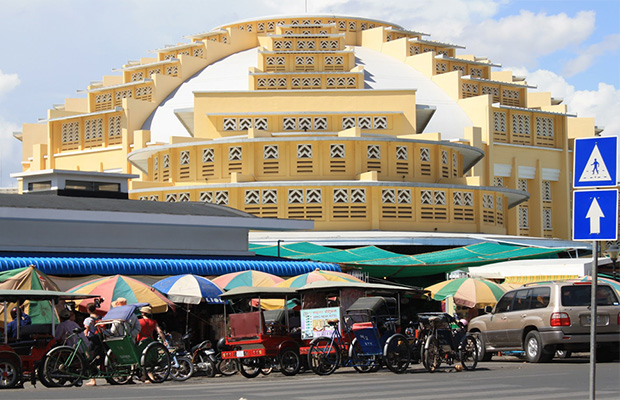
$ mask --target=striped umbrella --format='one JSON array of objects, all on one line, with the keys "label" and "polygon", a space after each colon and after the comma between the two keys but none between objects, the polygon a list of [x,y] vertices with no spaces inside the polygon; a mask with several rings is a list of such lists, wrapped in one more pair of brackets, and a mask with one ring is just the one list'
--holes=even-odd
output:
[{"label": "striped umbrella", "polygon": [[[23,290],[49,290],[60,291],[57,285],[47,275],[43,273],[34,266],[30,265],[31,266],[0,272],[0,289]],[[25,301],[24,312],[30,316],[33,324],[38,324],[51,323],[53,310],[49,301]],[[0,316],[4,314],[4,308],[3,303],[0,303]],[[17,304],[13,303],[9,303],[7,309],[11,309]],[[4,318],[0,317],[0,321]]]},{"label": "striped umbrella", "polygon": [[[169,306],[174,308],[174,303],[161,293],[151,286],[132,278],[121,275],[116,275],[105,277],[92,280],[71,288],[68,292],[84,294],[96,294],[106,299],[101,305],[98,310],[104,313],[110,310],[111,302],[120,297],[127,299],[127,304],[144,303],[150,303],[153,313],[161,313],[166,312]],[[89,299],[76,301],[76,305],[80,307],[80,310],[85,312],[86,305],[93,301]]]},{"label": "striped umbrella", "polygon": [[172,276],[159,281],[152,285],[154,288],[167,295],[169,299],[176,303],[191,304],[197,304],[204,302],[211,304],[223,304],[224,302],[218,296],[224,292],[221,288],[211,280],[200,276],[189,274]]},{"label": "striped umbrella", "polygon": [[[620,296],[620,282],[610,279],[606,278],[598,277],[597,282],[600,283],[608,284],[609,285],[617,291]],[[576,282],[591,282],[591,277],[589,276],[585,276],[577,279],[571,280],[569,281]]]},{"label": "striped umbrella", "polygon": [[225,290],[229,290],[241,286],[266,287],[274,286],[285,280],[275,275],[274,275],[260,271],[252,270],[229,273],[212,279],[212,282]]},{"label": "striped umbrella", "polygon": [[431,292],[431,296],[436,300],[443,300],[448,297],[452,296],[456,304],[470,308],[479,307],[496,304],[505,291],[500,285],[488,280],[475,278],[462,278],[458,279],[444,281],[426,288]]},{"label": "striped umbrella", "polygon": [[325,280],[331,281],[352,282],[365,282],[349,274],[333,271],[327,271],[316,269],[314,271],[289,278],[277,284],[276,287],[289,287],[300,288],[311,282]]}]

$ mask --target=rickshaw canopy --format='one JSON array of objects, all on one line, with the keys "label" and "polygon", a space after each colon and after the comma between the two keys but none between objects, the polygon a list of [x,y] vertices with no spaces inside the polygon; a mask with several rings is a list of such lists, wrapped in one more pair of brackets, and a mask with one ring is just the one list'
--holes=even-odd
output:
[{"label": "rickshaw canopy", "polygon": [[282,299],[298,295],[297,289],[289,287],[258,287],[240,286],[220,295],[221,299],[248,298],[255,298],[260,297],[278,299]]},{"label": "rickshaw canopy", "polygon": [[150,305],[148,303],[136,303],[128,305],[120,306],[112,308],[102,319],[99,323],[106,321],[117,320],[128,321],[131,316],[135,314],[136,310],[142,307]]},{"label": "rickshaw canopy", "polygon": [[41,290],[0,290],[0,301],[14,302],[18,301],[31,300],[37,301],[46,300],[63,300],[68,301],[100,297],[97,295],[71,293],[59,291]]}]

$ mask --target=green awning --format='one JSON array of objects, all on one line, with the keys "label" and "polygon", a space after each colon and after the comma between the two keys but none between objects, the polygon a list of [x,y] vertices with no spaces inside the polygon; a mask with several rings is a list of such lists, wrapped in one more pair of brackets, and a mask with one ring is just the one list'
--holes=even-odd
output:
[{"label": "green awning", "polygon": [[335,263],[339,264],[343,267],[351,267],[367,273],[372,277],[414,277],[425,276],[448,272],[458,269],[517,259],[556,258],[558,253],[568,250],[564,248],[546,248],[521,246],[499,243],[491,243],[485,242],[458,248],[416,255],[405,255],[387,251],[374,246],[368,246],[344,250],[321,246],[305,242],[300,243],[284,244],[278,246],[269,246],[250,244],[249,249],[260,255],[278,256],[278,250],[281,257]]}]

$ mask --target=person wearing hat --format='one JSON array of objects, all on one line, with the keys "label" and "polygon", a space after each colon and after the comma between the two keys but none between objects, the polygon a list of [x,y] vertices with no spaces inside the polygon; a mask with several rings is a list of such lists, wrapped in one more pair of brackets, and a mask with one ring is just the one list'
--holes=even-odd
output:
[{"label": "person wearing hat", "polygon": [[31,319],[28,314],[23,311],[23,305],[19,311],[21,311],[18,320],[18,308],[16,307],[12,308],[10,312],[12,321],[7,324],[7,333],[9,338],[16,338],[17,334],[17,325],[19,320],[20,326],[31,325]]},{"label": "person wearing hat", "polygon": [[[56,328],[55,334],[55,338],[58,343],[67,345],[72,347],[77,343],[79,338],[82,338],[83,343],[87,343],[81,327],[74,321],[72,319],[72,312],[66,309],[62,309],[58,314],[60,322]],[[80,334],[73,335],[73,333],[76,327]]]},{"label": "person wearing hat", "polygon": [[137,337],[137,342],[139,343],[146,339],[155,340],[155,333],[157,333],[163,343],[167,346],[167,341],[164,334],[163,330],[159,326],[156,320],[152,319],[152,308],[149,306],[145,306],[139,309],[143,317],[139,319],[140,327],[140,332]]}]

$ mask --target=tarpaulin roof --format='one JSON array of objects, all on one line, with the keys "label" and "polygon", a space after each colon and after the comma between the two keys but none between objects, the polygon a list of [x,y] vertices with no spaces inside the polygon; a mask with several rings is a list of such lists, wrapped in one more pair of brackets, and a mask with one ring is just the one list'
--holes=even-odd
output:
[{"label": "tarpaulin roof", "polygon": [[56,257],[0,256],[0,271],[5,271],[32,265],[36,266],[42,272],[53,275],[113,275],[117,274],[130,275],[177,275],[181,274],[210,275],[220,275],[232,272],[248,270],[255,270],[269,273],[280,276],[293,276],[313,271],[318,268],[322,270],[340,271],[340,267],[334,264],[309,261],[296,261],[276,259],[267,257],[220,257],[198,258],[132,258],[82,257]]},{"label": "tarpaulin roof", "polygon": [[460,268],[483,265],[507,260],[557,257],[557,253],[568,250],[564,248],[546,248],[519,246],[500,243],[478,243],[473,245],[446,250],[416,255],[405,255],[383,250],[374,246],[368,246],[343,250],[303,242],[276,246],[267,246],[250,244],[249,249],[260,255],[277,255],[279,250],[279,256],[294,259],[302,259],[334,263],[357,268],[373,277],[412,277],[425,276],[452,271]]}]

